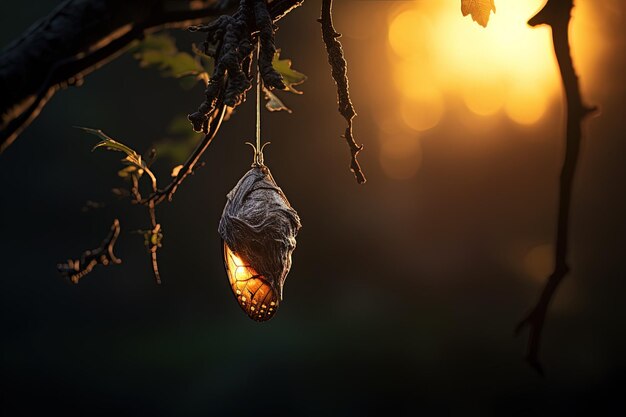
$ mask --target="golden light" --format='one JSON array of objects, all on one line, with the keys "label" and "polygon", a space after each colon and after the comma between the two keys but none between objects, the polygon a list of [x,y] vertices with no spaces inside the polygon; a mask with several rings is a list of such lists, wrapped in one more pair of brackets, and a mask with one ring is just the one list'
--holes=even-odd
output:
[{"label": "golden light", "polygon": [[[469,111],[478,116],[491,116],[500,113],[521,124],[531,124],[539,121],[546,111],[550,102],[559,92],[560,86],[549,31],[527,27],[526,21],[544,4],[543,0],[513,1],[500,0],[496,16],[492,16],[486,30],[470,20],[461,18],[459,2],[450,1],[432,2],[413,2],[391,13],[388,34],[388,43],[396,88],[404,99],[414,103],[412,108],[402,101],[401,110],[406,125],[417,130],[426,130],[435,127],[446,110],[446,100],[456,95],[461,98]],[[420,105],[427,108],[418,111]]]},{"label": "golden light", "polygon": [[414,177],[418,170],[421,164],[422,153],[419,138],[414,135],[398,133],[394,134],[389,134],[381,135],[380,163],[383,170],[388,177],[398,180],[405,180]]},{"label": "golden light", "polygon": [[257,273],[255,269],[234,252],[224,242],[224,259],[225,265],[232,291],[241,307],[252,320],[259,321],[266,321],[272,318],[278,308],[279,302],[279,298],[265,277]]},{"label": "golden light", "polygon": [[523,258],[523,266],[525,273],[532,279],[541,282],[545,280],[548,277],[552,270],[554,262],[554,247],[550,244],[541,244],[530,249]]}]

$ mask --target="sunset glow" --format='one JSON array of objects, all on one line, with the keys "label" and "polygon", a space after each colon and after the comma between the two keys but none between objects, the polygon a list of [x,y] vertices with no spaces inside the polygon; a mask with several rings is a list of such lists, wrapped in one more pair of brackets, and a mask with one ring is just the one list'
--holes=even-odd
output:
[{"label": "sunset glow", "polygon": [[[549,31],[529,28],[525,22],[542,4],[541,0],[520,2],[501,2],[496,13],[485,30],[468,19],[463,20],[459,18],[458,4],[454,2],[417,2],[391,14],[388,35],[389,52],[393,55],[393,71],[395,84],[405,100],[402,111],[404,119],[409,127],[416,130],[426,130],[436,126],[446,109],[442,97],[458,94],[469,111],[478,116],[490,116],[501,112],[519,124],[531,124],[537,122],[544,115],[550,101],[559,91],[558,75],[553,57]],[[413,111],[419,107],[422,111]]]}]

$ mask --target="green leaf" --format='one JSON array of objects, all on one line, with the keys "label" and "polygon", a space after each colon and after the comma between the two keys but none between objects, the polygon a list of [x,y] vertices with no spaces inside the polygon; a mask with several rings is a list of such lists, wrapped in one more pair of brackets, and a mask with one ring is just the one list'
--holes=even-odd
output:
[{"label": "green leaf", "polygon": [[200,58],[197,59],[189,53],[178,51],[174,40],[170,35],[163,33],[164,34],[150,35],[136,45],[132,50],[134,57],[139,60],[140,66],[144,68],[156,68],[163,77],[179,78],[184,87],[192,87],[198,80],[206,78],[206,71],[201,62]]},{"label": "green leaf", "polygon": [[265,94],[265,98],[267,101],[265,106],[267,110],[272,112],[279,111],[285,111],[292,114],[292,110],[285,105],[273,92],[264,87],[263,90]]},{"label": "green leaf", "polygon": [[191,128],[190,123],[185,115],[180,115],[172,120],[168,129],[168,133],[167,137],[154,144],[158,158],[166,158],[176,165],[181,164],[186,160],[203,136],[202,134],[196,132]]},{"label": "green leaf", "polygon": [[208,74],[212,74],[214,70],[215,64],[214,59],[210,56],[206,55],[201,49],[197,47],[195,43],[192,46],[192,50],[196,56],[200,59],[200,62],[205,70]]},{"label": "green leaf", "polygon": [[144,243],[147,248],[151,249],[155,247],[158,248],[162,247],[162,243],[164,235],[162,230],[160,224],[156,224],[156,226],[151,230],[140,230],[136,232],[143,234],[144,239]]},{"label": "green leaf", "polygon": [[286,85],[286,90],[296,94],[302,94],[302,92],[293,87],[301,84],[308,79],[306,75],[295,70],[291,68],[292,62],[290,59],[280,59],[280,50],[277,50],[274,56],[272,63],[273,67],[277,71],[282,75],[284,84]]},{"label": "green leaf", "polygon": [[134,166],[140,170],[146,170],[147,166],[140,156],[136,151],[120,142],[116,141],[107,135],[101,130],[82,127],[76,127],[82,130],[98,137],[102,140],[92,148],[92,151],[103,147],[108,150],[120,152],[126,154],[126,157],[122,160],[125,164]]}]

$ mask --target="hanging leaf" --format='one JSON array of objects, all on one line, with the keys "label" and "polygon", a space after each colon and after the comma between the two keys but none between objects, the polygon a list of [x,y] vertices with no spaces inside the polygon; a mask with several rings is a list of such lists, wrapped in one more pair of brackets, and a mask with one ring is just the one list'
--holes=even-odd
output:
[{"label": "hanging leaf", "polygon": [[292,110],[285,105],[274,93],[267,89],[268,88],[262,87],[265,94],[265,98],[267,101],[265,106],[267,110],[272,112],[279,111],[285,111],[292,114]]},{"label": "hanging leaf", "polygon": [[490,16],[491,11],[496,12],[494,0],[461,0],[461,9],[463,16],[471,15],[473,21],[476,21],[480,26],[486,27],[488,23]]},{"label": "hanging leaf", "polygon": [[302,94],[302,92],[293,87],[299,85],[308,79],[306,75],[295,70],[291,68],[292,62],[290,59],[280,59],[280,50],[277,50],[272,61],[272,65],[276,71],[280,73],[283,79],[283,83],[286,85],[286,90],[296,94]]},{"label": "hanging leaf", "polygon": [[227,202],[221,218],[218,230],[224,242],[224,260],[232,291],[240,305],[250,318],[256,321],[265,321],[273,317],[282,298],[283,287],[291,266],[291,257],[296,245],[296,236],[301,226],[298,214],[291,206],[282,190],[278,187],[267,166],[254,166],[240,180],[227,196]]}]

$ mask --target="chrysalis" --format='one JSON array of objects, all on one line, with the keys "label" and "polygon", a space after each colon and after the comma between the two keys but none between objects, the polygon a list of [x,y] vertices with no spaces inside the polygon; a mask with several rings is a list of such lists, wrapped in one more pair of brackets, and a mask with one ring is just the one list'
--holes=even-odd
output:
[{"label": "chrysalis", "polygon": [[256,321],[266,321],[273,317],[282,299],[283,286],[291,266],[291,256],[296,244],[296,236],[301,226],[298,214],[291,206],[286,197],[273,178],[269,169],[263,163],[254,165],[240,180],[227,196],[227,202],[221,218],[218,231],[223,240],[224,261],[232,291],[240,305],[250,318]]}]

